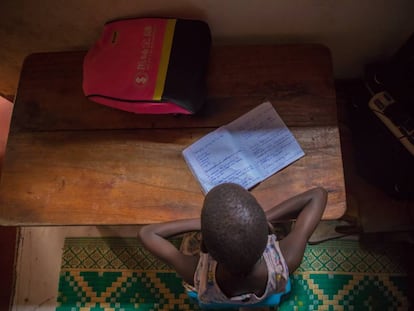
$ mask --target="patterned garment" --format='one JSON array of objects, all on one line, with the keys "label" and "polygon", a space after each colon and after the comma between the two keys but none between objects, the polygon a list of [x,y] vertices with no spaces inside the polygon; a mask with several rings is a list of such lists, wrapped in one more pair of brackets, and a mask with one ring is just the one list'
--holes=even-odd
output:
[{"label": "patterned garment", "polygon": [[287,266],[280,250],[278,242],[275,235],[269,235],[267,244],[263,254],[263,257],[266,263],[268,271],[268,279],[266,288],[264,294],[260,297],[252,293],[245,294],[229,298],[222,292],[217,283],[215,274],[217,263],[209,254],[200,252],[200,259],[194,277],[194,287],[185,284],[186,290],[195,290],[198,294],[199,301],[203,304],[221,303],[232,304],[245,304],[247,305],[259,303],[269,296],[276,293],[284,292],[289,275]]}]

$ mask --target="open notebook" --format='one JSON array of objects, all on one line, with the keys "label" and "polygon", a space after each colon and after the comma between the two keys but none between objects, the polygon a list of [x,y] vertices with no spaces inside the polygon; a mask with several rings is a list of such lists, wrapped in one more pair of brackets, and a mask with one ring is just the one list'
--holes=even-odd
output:
[{"label": "open notebook", "polygon": [[270,102],[265,102],[232,122],[222,126],[198,140],[183,150],[183,157],[205,193],[218,184],[229,182],[237,183],[247,189],[252,187],[305,155],[304,152],[291,132],[284,123]]}]

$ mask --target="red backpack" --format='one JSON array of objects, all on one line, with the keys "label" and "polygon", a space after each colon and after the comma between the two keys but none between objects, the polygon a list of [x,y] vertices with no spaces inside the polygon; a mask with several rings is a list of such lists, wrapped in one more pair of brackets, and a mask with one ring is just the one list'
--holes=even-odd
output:
[{"label": "red backpack", "polygon": [[85,95],[94,102],[130,112],[148,114],[193,114],[201,108],[206,98],[206,75],[211,39],[210,31],[208,25],[202,21],[178,19],[158,18],[141,18],[118,20],[106,23],[101,37],[91,48],[85,56],[83,68],[83,90]]}]

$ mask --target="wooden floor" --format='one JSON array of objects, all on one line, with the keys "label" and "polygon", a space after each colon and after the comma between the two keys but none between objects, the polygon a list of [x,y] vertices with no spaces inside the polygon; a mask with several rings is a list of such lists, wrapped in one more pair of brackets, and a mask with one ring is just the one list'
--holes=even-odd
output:
[{"label": "wooden floor", "polygon": [[[355,160],[355,153],[351,128],[352,122],[347,111],[347,105],[350,105],[352,100],[348,85],[349,84],[342,82],[337,83],[337,99],[338,105],[342,148],[344,164],[345,179],[347,191],[347,212],[344,218],[352,220],[356,227],[360,227],[368,238],[373,236],[378,239],[389,238],[409,241],[410,238],[412,243],[407,243],[407,258],[408,262],[413,262],[414,258],[414,252],[412,236],[413,220],[413,216],[414,210],[412,201],[396,200],[366,181],[365,179],[359,176]],[[2,281],[0,283],[0,310],[8,310],[9,302],[12,293],[13,283],[13,267],[16,241],[18,234],[18,229],[10,227],[0,227],[0,277]],[[411,289],[412,297],[414,297],[413,281],[409,282]],[[414,276],[413,271],[410,271],[411,279],[414,280]]]},{"label": "wooden floor", "polygon": [[0,311],[9,310],[10,298],[12,294],[14,271],[15,248],[17,239],[17,232],[18,230],[14,227],[0,227],[0,281]]},{"label": "wooden floor", "polygon": [[[12,294],[13,282],[14,261],[15,257],[15,250],[18,232],[17,228],[11,227],[0,227],[0,300],[0,311],[9,309],[9,302]],[[14,96],[4,96],[0,93],[0,175],[1,173],[1,165],[3,158],[3,151],[6,141],[8,131],[9,117],[12,107],[11,103],[13,100]]]}]

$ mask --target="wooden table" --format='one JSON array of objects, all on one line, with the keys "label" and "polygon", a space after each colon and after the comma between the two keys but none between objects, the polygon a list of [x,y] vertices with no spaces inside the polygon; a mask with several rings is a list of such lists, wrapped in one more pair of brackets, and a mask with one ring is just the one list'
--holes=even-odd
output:
[{"label": "wooden table", "polygon": [[323,186],[329,191],[329,197],[324,219],[336,219],[343,215],[346,209],[345,190],[330,53],[328,49],[319,45],[284,45],[280,46],[216,46],[212,48],[208,79],[208,99],[201,112],[193,116],[137,115],[102,106],[88,100],[83,95],[81,86],[84,51],[31,54],[24,62],[15,101],[13,116],[0,187],[0,225],[88,225],[143,224],[199,216],[203,198],[201,188],[189,170],[180,153],[185,147],[214,129],[233,120],[266,100],[271,102],[304,149],[306,156],[255,187],[252,192],[266,209],[293,195],[315,186]]}]

